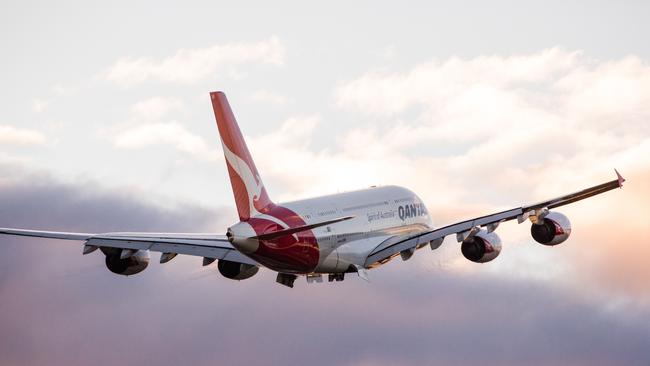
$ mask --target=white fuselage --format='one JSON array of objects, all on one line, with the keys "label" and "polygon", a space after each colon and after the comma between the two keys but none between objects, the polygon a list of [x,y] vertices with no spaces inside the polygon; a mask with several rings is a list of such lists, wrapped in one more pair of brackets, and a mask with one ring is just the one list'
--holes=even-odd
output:
[{"label": "white fuselage", "polygon": [[284,203],[280,205],[300,215],[308,225],[345,216],[355,216],[352,219],[313,229],[319,248],[320,254],[318,266],[314,269],[314,273],[330,273],[347,271],[351,265],[363,265],[368,254],[381,242],[395,235],[402,235],[424,231],[433,227],[428,211],[418,196],[408,189],[396,186],[384,186]]}]

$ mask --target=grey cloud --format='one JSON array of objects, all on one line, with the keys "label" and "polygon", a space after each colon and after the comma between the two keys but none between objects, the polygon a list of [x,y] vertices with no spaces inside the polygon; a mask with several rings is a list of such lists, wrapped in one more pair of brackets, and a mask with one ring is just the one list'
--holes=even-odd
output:
[{"label": "grey cloud", "polygon": [[[181,257],[164,266],[153,263],[145,273],[126,278],[105,271],[101,254],[80,255],[80,246],[69,242],[3,237],[0,269],[0,364],[144,364],[307,364],[318,365],[345,364],[435,364],[458,365],[483,363],[502,364],[576,364],[581,365],[642,364],[650,358],[650,329],[647,310],[613,312],[579,294],[533,282],[515,281],[489,275],[472,277],[435,270],[428,271],[397,262],[371,272],[371,284],[352,277],[341,283],[308,286],[301,280],[292,291],[274,283],[274,275],[267,270],[251,280],[235,282],[221,278],[213,268],[200,270],[200,259]],[[83,186],[65,185],[42,176],[37,180],[17,180],[0,188],[0,225],[87,231],[120,230],[150,230],[181,231],[212,226],[221,211],[189,207],[166,210],[128,195]],[[432,258],[436,252],[418,254]]]},{"label": "grey cloud", "polygon": [[[181,207],[175,210],[165,209],[146,202],[146,197],[138,197],[139,193],[126,191],[110,192],[99,188],[97,182],[91,181],[77,185],[68,185],[56,182],[46,174],[27,174],[19,173],[14,175],[17,179],[5,186],[0,185],[2,204],[0,208],[1,226],[27,226],[55,230],[103,232],[112,231],[135,231],[145,229],[156,231],[166,231],[225,230],[227,220],[235,217],[224,209],[219,212],[212,212],[208,209],[199,207]],[[10,175],[13,167],[0,165],[0,171]],[[224,219],[219,220],[218,214],[224,214]]]}]

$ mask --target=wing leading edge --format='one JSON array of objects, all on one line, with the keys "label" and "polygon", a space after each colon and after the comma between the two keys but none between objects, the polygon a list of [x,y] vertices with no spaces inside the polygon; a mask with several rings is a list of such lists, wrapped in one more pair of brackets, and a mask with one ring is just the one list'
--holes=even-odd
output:
[{"label": "wing leading edge", "polygon": [[403,251],[418,248],[423,245],[430,244],[433,250],[443,243],[442,242],[446,236],[454,234],[461,238],[475,228],[480,227],[487,227],[489,231],[493,231],[500,223],[516,219],[521,223],[525,221],[530,217],[537,215],[542,210],[546,210],[570,204],[617,188],[621,188],[625,179],[615,170],[617,179],[572,193],[530,205],[520,207],[460,222],[436,229],[405,237],[393,237],[381,243],[368,255],[364,266],[368,268],[377,263],[385,261]]},{"label": "wing leading edge", "polygon": [[207,258],[218,259],[258,266],[258,263],[239,252],[229,243],[225,236],[206,234],[145,233],[115,233],[97,234],[26,230],[20,229],[0,228],[0,234],[31,237],[85,241],[86,246],[141,250],[148,250],[156,252],[191,255]]}]

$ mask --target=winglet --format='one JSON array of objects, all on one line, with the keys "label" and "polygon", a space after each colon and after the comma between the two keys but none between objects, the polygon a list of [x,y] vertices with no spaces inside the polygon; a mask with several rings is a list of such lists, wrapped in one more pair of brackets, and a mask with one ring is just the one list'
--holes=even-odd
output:
[{"label": "winglet", "polygon": [[626,180],[621,176],[619,172],[615,169],[615,170],[617,176],[619,187],[620,188],[624,187],[623,186],[623,184]]}]

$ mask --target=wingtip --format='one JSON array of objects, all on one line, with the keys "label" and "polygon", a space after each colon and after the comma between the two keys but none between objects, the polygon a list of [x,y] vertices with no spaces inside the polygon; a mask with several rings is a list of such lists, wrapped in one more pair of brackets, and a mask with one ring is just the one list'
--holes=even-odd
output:
[{"label": "wingtip", "polygon": [[621,175],[618,171],[619,170],[615,169],[615,172],[617,176],[619,187],[621,188],[623,187],[623,183],[626,181]]}]

